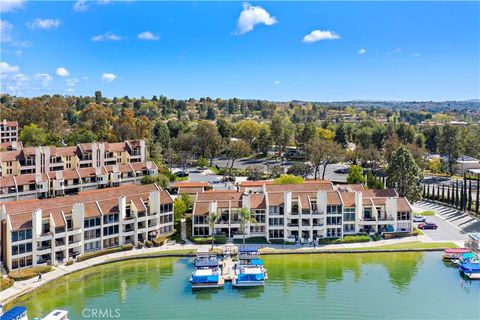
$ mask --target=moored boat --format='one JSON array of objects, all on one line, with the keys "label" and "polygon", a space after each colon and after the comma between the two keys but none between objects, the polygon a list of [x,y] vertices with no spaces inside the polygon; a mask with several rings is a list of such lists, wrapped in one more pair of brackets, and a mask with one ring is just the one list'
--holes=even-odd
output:
[{"label": "moored boat", "polygon": [[465,253],[469,253],[470,251],[469,249],[463,248],[454,248],[450,249],[445,249],[442,258],[445,260],[452,260],[459,259],[460,255]]},{"label": "moored boat", "polygon": [[192,289],[215,288],[223,287],[225,281],[221,278],[220,265],[220,261],[218,257],[213,254],[198,254],[195,260],[195,268],[190,278]]},{"label": "moored boat", "polygon": [[44,320],[68,320],[68,311],[64,310],[60,310],[56,309],[58,310],[54,310],[48,314],[48,315],[41,319]]},{"label": "moored boat", "polygon": [[235,276],[232,283],[233,287],[254,287],[265,286],[266,272],[262,265],[255,265],[251,264],[249,265],[237,265],[236,272]]},{"label": "moored boat", "polygon": [[462,273],[467,277],[471,279],[480,279],[480,261],[476,260],[468,260],[467,262],[461,263],[459,268]]},{"label": "moored boat", "polygon": [[26,307],[22,306],[16,306],[4,313],[3,314],[3,309],[1,305],[0,306],[0,320],[28,320],[27,311]]}]

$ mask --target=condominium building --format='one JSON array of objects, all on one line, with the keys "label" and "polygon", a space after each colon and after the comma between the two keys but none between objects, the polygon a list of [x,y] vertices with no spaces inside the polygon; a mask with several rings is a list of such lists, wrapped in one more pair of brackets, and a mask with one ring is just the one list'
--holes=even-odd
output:
[{"label": "condominium building", "polygon": [[23,148],[11,151],[0,152],[0,177],[16,176],[26,174],[40,174],[71,169],[88,168],[99,168],[119,164],[124,164],[140,162],[146,162],[146,149],[144,140],[133,140],[118,143],[96,142],[79,144],[75,146],[67,147],[44,146]]},{"label": "condominium building", "polygon": [[80,254],[104,249],[130,243],[134,244],[163,235],[173,233],[173,201],[168,192],[163,190],[154,184],[144,185],[126,186],[101,190],[87,191],[72,196],[53,199],[38,199],[22,201],[10,202],[0,204],[1,229],[1,256],[3,264],[10,270],[32,266],[63,263]]},{"label": "condominium building", "polygon": [[15,121],[8,121],[4,119],[4,120],[0,122],[0,143],[4,143],[9,142],[18,141],[18,123]]},{"label": "condominium building", "polygon": [[0,177],[0,202],[12,201],[38,198],[38,199],[76,194],[82,191],[100,189],[132,184],[140,184],[143,177],[148,176],[154,176],[158,174],[158,169],[154,162],[149,161],[145,162],[137,162],[125,164],[118,164],[102,167],[93,168],[93,167],[73,169],[69,169],[60,171],[51,171],[47,173],[29,174],[24,174],[17,176]]},{"label": "condominium building", "polygon": [[360,185],[345,185],[333,186],[329,181],[317,180],[296,184],[277,185],[269,181],[244,182],[238,191],[207,191],[197,194],[193,210],[193,223],[192,232],[194,236],[203,236],[212,234],[207,219],[211,212],[219,213],[219,217],[213,231],[217,235],[221,234],[231,238],[242,238],[239,211],[243,208],[249,209],[257,223],[248,223],[245,232],[247,237],[264,237],[268,240],[296,241],[309,242],[328,237],[342,237],[350,234],[374,232],[384,233],[389,232],[411,232],[413,227],[411,206],[406,198],[399,197],[395,190],[366,190]]}]

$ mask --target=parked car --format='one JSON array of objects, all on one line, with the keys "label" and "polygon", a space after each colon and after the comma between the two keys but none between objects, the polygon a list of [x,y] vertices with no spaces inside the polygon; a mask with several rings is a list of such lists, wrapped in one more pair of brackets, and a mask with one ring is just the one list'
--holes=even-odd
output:
[{"label": "parked car", "polygon": [[436,230],[438,227],[435,223],[431,223],[425,222],[426,223],[422,223],[418,225],[418,228],[421,229],[432,229]]},{"label": "parked car", "polygon": [[179,171],[175,172],[175,175],[178,177],[188,177],[189,175],[189,173],[182,171]]},{"label": "parked car", "polygon": [[339,174],[348,174],[349,168],[347,167],[345,168],[341,168],[334,170],[334,173]]},{"label": "parked car", "polygon": [[426,222],[426,218],[424,216],[420,215],[415,215],[413,221],[414,222]]}]

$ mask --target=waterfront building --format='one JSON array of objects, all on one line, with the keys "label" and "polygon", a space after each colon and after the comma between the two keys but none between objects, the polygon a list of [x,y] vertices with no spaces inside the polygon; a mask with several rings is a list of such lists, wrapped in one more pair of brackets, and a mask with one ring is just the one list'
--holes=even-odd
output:
[{"label": "waterfront building", "polygon": [[100,142],[84,143],[66,147],[44,146],[23,148],[11,151],[0,152],[0,177],[16,176],[35,173],[38,174],[71,169],[88,168],[99,168],[119,164],[124,164],[140,162],[146,162],[146,149],[144,140],[132,140],[123,142],[115,143]]},{"label": "waterfront building", "polygon": [[1,256],[3,264],[10,270],[26,267],[64,263],[69,259],[83,253],[96,251],[131,243],[135,245],[146,240],[152,239],[161,235],[170,235],[173,231],[173,200],[167,191],[163,190],[155,184],[118,187],[100,190],[86,191],[71,196],[52,199],[37,199],[0,203],[1,230]]},{"label": "waterfront building", "polygon": [[38,199],[70,195],[85,191],[132,184],[140,184],[143,177],[158,174],[158,169],[153,161],[118,164],[102,167],[94,168],[90,167],[86,168],[70,169],[59,171],[53,171],[46,173],[36,173],[4,177],[0,178],[0,202],[12,201],[38,198]]},{"label": "waterfront building", "polygon": [[18,123],[15,121],[8,121],[4,119],[4,120],[0,122],[0,143],[2,143],[13,142],[18,141]]},{"label": "waterfront building", "polygon": [[146,161],[144,140],[118,143],[100,143],[82,144],[72,147],[45,147],[27,148],[14,151],[0,152],[2,175],[0,179],[0,202],[61,196],[75,194],[82,191],[106,188],[130,184],[139,184],[144,176],[158,175],[158,169],[155,163],[151,161]]},{"label": "waterfront building", "polygon": [[220,216],[213,230],[215,235],[224,235],[230,238],[241,238],[240,218],[238,212],[243,208],[249,209],[257,222],[248,224],[246,230],[246,237],[264,237],[268,240],[294,241],[311,242],[323,238],[341,237],[358,233],[370,233],[409,232],[413,232],[412,209],[407,199],[398,196],[397,192],[391,189],[381,190],[365,190],[362,185],[342,185],[334,186],[331,182],[323,180],[313,180],[298,184],[290,184],[278,185],[270,181],[248,181],[241,184],[239,191],[225,191],[221,190],[205,191],[197,194],[193,210],[193,219],[192,236],[206,236],[211,234],[207,218],[211,212],[217,212]]}]

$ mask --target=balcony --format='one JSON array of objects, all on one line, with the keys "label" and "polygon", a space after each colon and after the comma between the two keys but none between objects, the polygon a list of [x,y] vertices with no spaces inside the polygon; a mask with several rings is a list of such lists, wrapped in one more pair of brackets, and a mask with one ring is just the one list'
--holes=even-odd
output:
[{"label": "balcony", "polygon": [[290,227],[297,227],[300,225],[297,223],[288,223],[287,226]]},{"label": "balcony", "polygon": [[381,221],[393,221],[395,220],[394,217],[390,216],[380,216],[378,220]]}]

